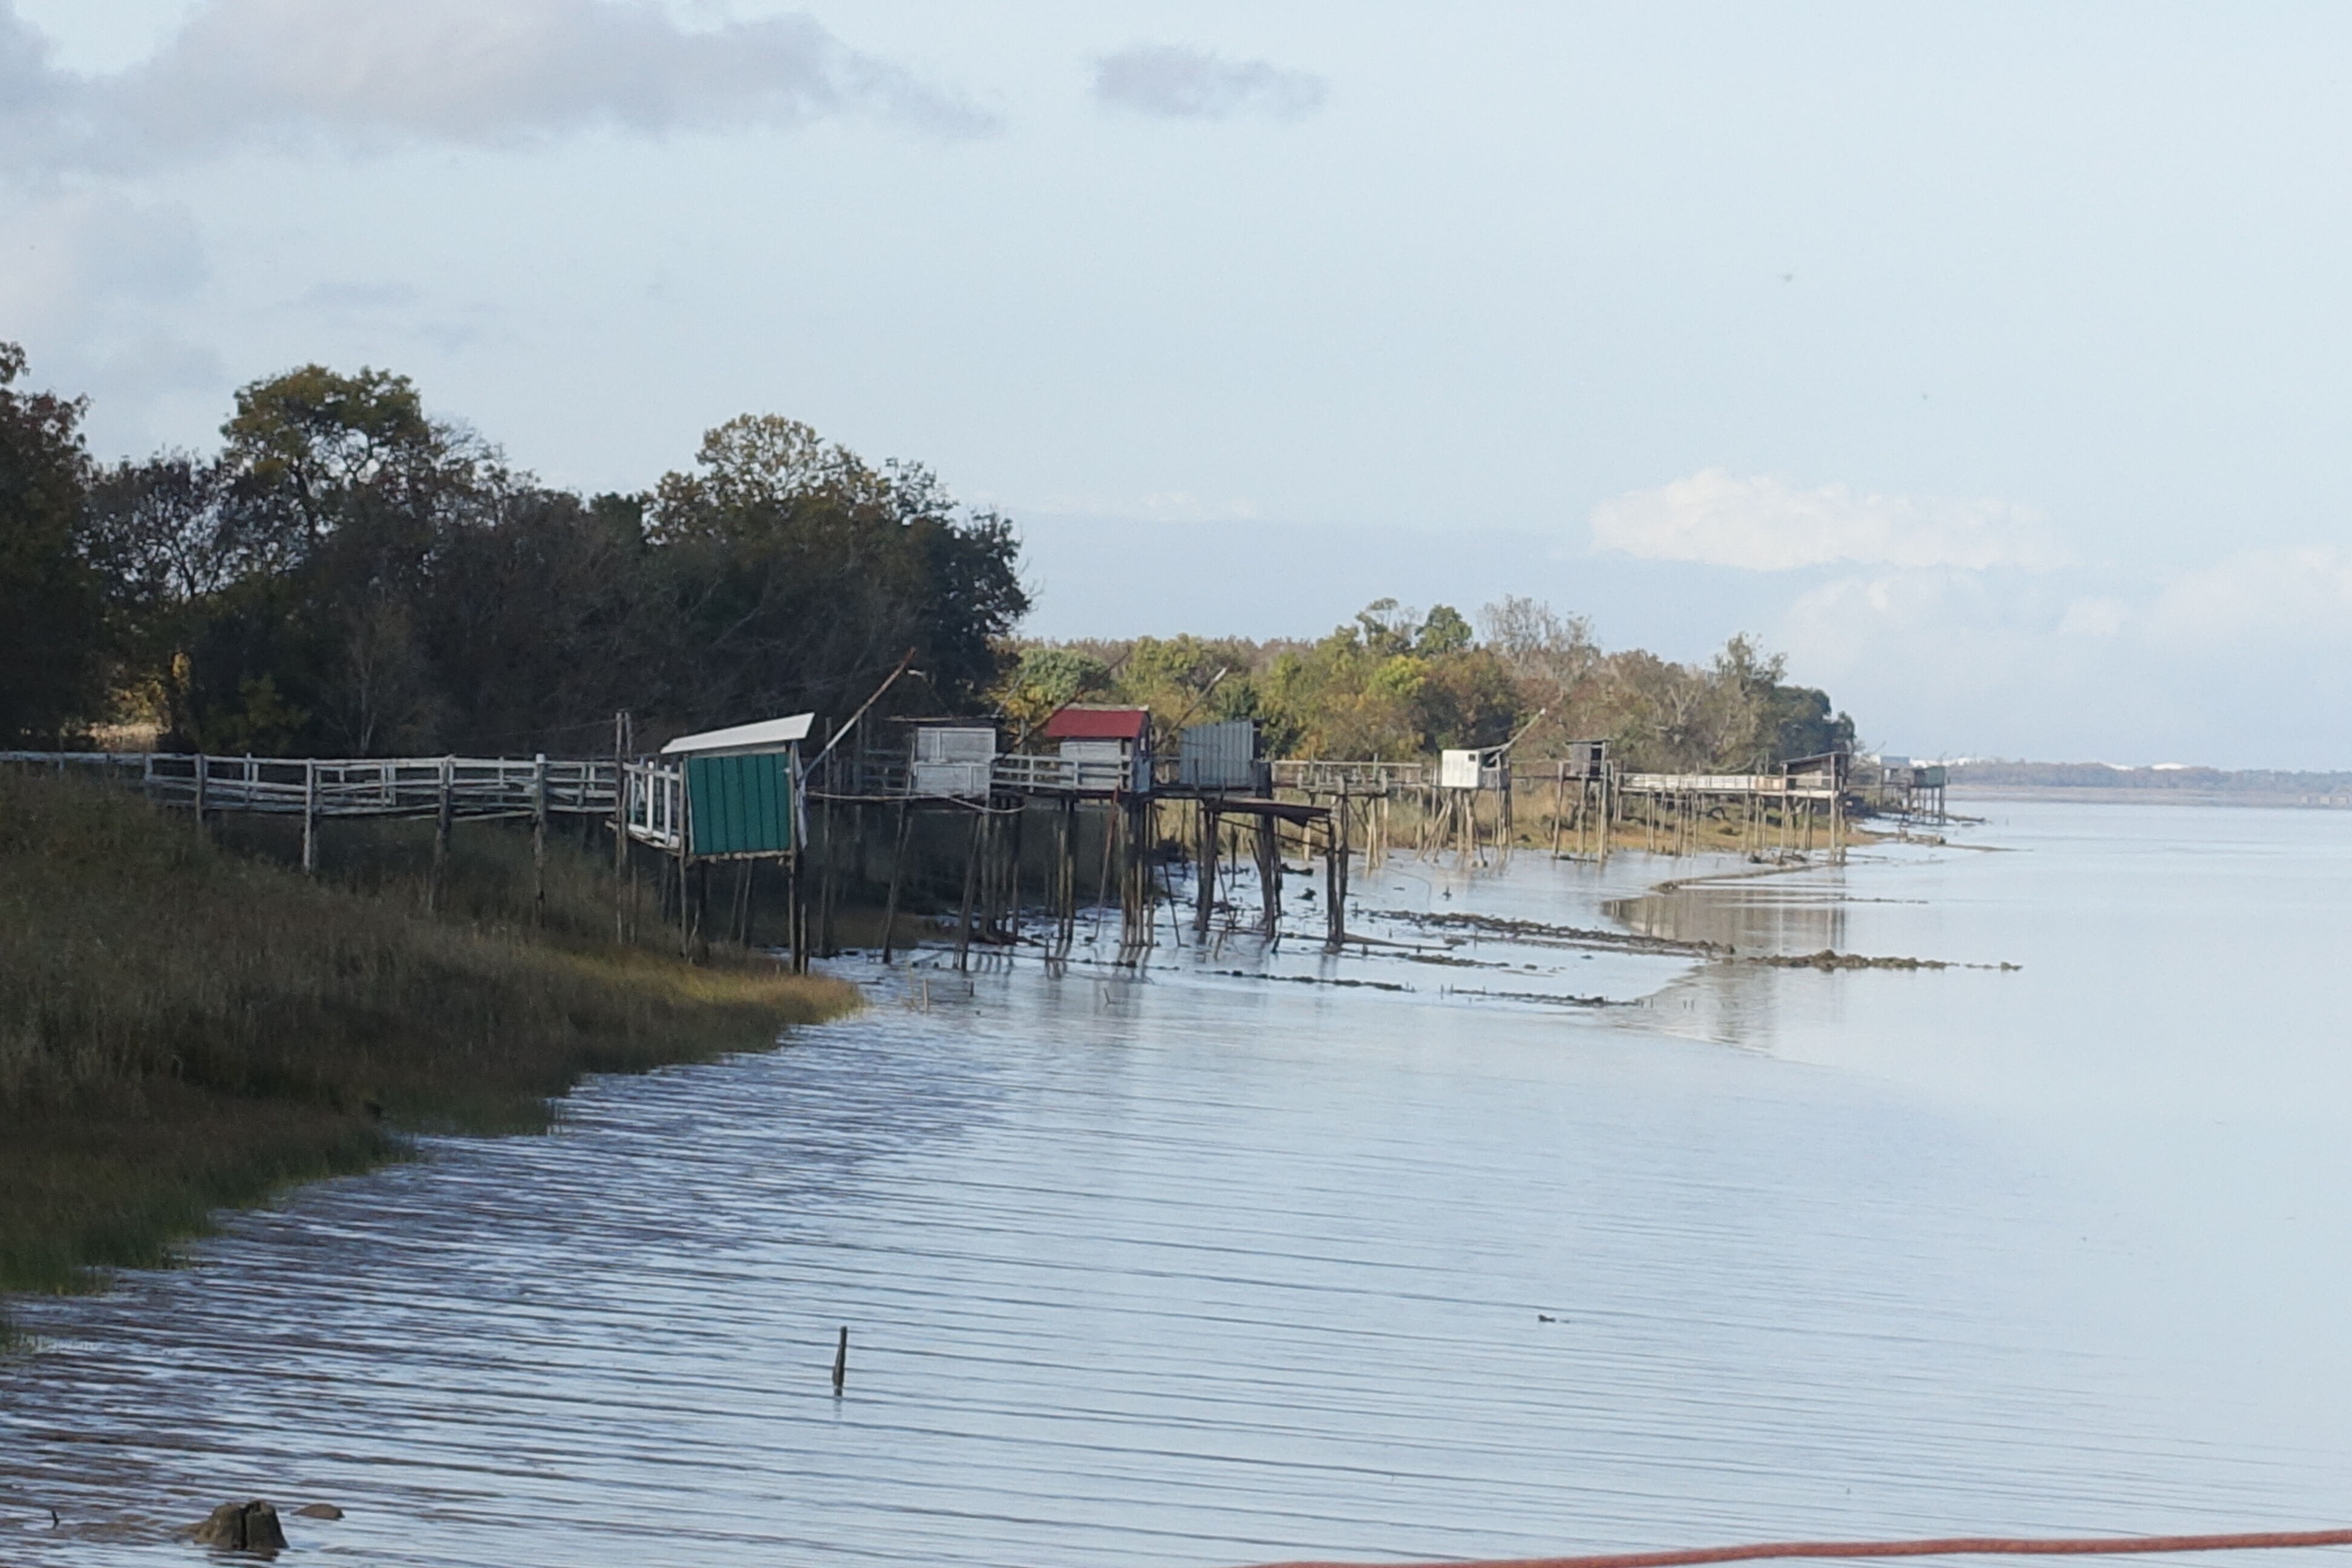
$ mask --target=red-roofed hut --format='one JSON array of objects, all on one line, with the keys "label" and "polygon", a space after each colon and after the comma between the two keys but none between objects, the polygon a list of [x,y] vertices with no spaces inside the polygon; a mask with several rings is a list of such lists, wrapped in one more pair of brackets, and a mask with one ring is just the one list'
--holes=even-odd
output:
[{"label": "red-roofed hut", "polygon": [[1144,708],[1066,706],[1048,718],[1044,729],[1045,739],[1058,743],[1058,753],[1064,760],[1082,764],[1087,773],[1107,770],[1102,764],[1118,764],[1124,770],[1125,788],[1137,793],[1149,793],[1152,784],[1152,740],[1150,710]]}]

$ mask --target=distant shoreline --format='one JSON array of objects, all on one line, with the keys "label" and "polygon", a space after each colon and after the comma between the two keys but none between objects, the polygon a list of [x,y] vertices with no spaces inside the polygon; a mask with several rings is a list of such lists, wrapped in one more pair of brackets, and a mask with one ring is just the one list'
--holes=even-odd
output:
[{"label": "distant shoreline", "polygon": [[2145,804],[2189,806],[2238,806],[2279,809],[2352,809],[2352,785],[2331,793],[2250,788],[1969,783],[1956,779],[1949,786],[1949,798],[1954,801],[2024,801],[2084,804]]}]

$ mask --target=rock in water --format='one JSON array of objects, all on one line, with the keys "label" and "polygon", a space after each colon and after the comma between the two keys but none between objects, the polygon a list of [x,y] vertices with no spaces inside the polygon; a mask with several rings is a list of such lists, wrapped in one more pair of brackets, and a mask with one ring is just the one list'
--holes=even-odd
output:
[{"label": "rock in water", "polygon": [[197,1543],[241,1551],[272,1552],[285,1548],[288,1543],[274,1507],[268,1501],[257,1500],[243,1503],[229,1502],[217,1507],[192,1533]]},{"label": "rock in water", "polygon": [[297,1517],[327,1521],[341,1520],[344,1516],[343,1511],[337,1506],[321,1502],[312,1502],[294,1510]]}]

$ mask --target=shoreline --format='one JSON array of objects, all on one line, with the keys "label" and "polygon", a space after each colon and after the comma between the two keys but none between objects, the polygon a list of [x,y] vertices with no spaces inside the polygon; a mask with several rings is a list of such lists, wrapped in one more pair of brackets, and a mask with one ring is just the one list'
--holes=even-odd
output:
[{"label": "shoreline", "polygon": [[115,1269],[172,1266],[227,1212],[267,1205],[291,1187],[413,1159],[417,1134],[499,1135],[547,1130],[563,1096],[591,1073],[631,1072],[782,1045],[791,1026],[837,1016],[862,1005],[854,988],[824,976],[793,977],[753,955],[721,950],[707,964],[610,941],[610,875],[583,849],[551,847],[547,903],[530,900],[527,847],[504,832],[471,833],[453,857],[445,914],[426,914],[406,862],[415,834],[351,837],[343,864],[312,880],[274,859],[265,843],[231,847],[144,803],[79,781],[10,776],[0,790],[0,1005],[27,1023],[0,1055],[0,1107],[13,1131],[0,1146],[0,1346],[9,1345],[8,1296],[103,1291]]},{"label": "shoreline", "polygon": [[2011,801],[2054,804],[2110,805],[2143,804],[2158,805],[2326,811],[2352,809],[2352,795],[2323,795],[2279,792],[2093,785],[1968,784],[1956,783],[1948,786],[1948,798],[1953,801]]}]

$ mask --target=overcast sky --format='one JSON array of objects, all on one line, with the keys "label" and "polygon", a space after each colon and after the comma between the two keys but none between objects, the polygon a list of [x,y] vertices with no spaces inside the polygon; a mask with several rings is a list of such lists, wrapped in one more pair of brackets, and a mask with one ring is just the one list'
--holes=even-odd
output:
[{"label": "overcast sky", "polygon": [[1318,634],[1377,595],[1465,608],[1518,592],[1591,616],[1605,643],[1698,658],[1736,629],[1759,634],[1891,751],[2352,768],[2352,7],[2231,5],[1549,5],[848,3],[807,10],[736,0],[18,0],[0,37],[0,334],[24,340],[37,380],[89,394],[101,456],[211,442],[236,385],[302,362],[393,368],[552,483],[635,490],[689,459],[701,429],[745,410],[793,415],[866,454],[928,462],[962,499],[1008,511],[1026,537],[1038,634]]}]

